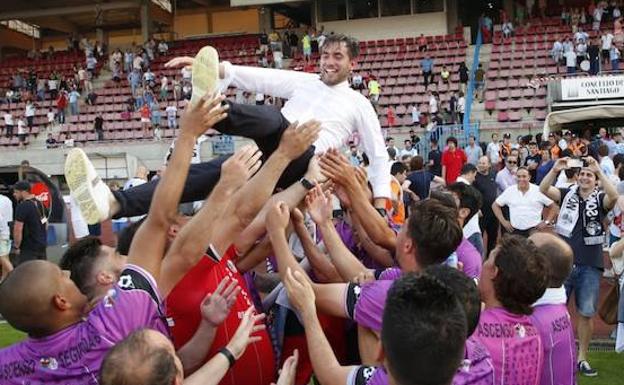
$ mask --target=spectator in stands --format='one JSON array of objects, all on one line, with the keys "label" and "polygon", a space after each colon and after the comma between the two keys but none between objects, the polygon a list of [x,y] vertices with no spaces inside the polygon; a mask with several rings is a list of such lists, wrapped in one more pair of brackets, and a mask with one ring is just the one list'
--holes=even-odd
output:
[{"label": "spectator in stands", "polygon": [[411,140],[410,139],[406,139],[405,141],[404,139],[404,147],[405,148],[400,151],[400,155],[401,157],[407,155],[411,157],[415,157],[418,153]]},{"label": "spectator in stands", "polygon": [[96,133],[97,137],[97,140],[100,141],[104,140],[104,126],[103,128],[104,120],[101,112],[98,112],[94,122],[94,129]]},{"label": "spectator in stands", "polygon": [[483,96],[485,72],[482,63],[479,63],[478,66],[477,70],[475,72],[475,98],[481,101],[480,102],[484,101],[483,100]]},{"label": "spectator in stands", "polygon": [[26,129],[26,124],[22,116],[18,116],[17,127],[17,131],[19,142],[19,147],[24,147],[27,135],[28,135],[28,131]]},{"label": "spectator in stands", "polygon": [[463,150],[458,147],[458,142],[456,138],[451,136],[446,139],[447,149],[442,154],[441,162],[442,168],[442,176],[445,180],[447,185],[454,183],[459,175],[464,164],[466,163],[467,159],[466,155]]},{"label": "spectator in stands", "polygon": [[377,104],[380,96],[380,90],[381,88],[379,83],[374,76],[371,76],[369,81],[368,82],[367,87],[368,85],[369,98],[374,106]]},{"label": "spectator in stands", "polygon": [[49,110],[47,114],[46,113],[47,121],[47,126],[48,130],[55,122],[56,118],[56,116],[52,108],[49,108]]},{"label": "spectator in stands", "polygon": [[425,87],[427,87],[429,83],[433,83],[434,81],[433,70],[434,62],[432,58],[427,54],[426,54],[424,59],[422,59],[420,63],[422,72],[423,74],[424,83]]},{"label": "spectator in stands", "polygon": [[311,37],[308,31],[307,30],[301,40],[302,44],[302,46],[303,56],[306,63],[310,62],[311,60],[312,47],[311,42]]},{"label": "spectator in stands", "polygon": [[468,141],[469,142],[464,151],[465,151],[467,158],[467,162],[471,164],[476,166],[478,164],[479,160],[483,155],[483,151],[480,145],[476,142],[476,138],[474,135],[470,135]]},{"label": "spectator in stands", "polygon": [[117,49],[111,54],[110,59],[110,65],[111,71],[114,71],[115,65],[116,63],[118,66],[118,71],[122,73],[123,63],[123,55],[120,49]]},{"label": "spectator in stands", "polygon": [[619,63],[621,55],[621,53],[617,46],[613,43],[612,46],[610,50],[609,51],[609,58],[611,65],[611,70],[614,71],[619,71]]},{"label": "spectator in stands", "polygon": [[46,147],[47,149],[56,148],[58,147],[58,143],[55,138],[54,138],[52,133],[49,133],[47,138],[46,141]]},{"label": "spectator in stands", "polygon": [[604,175],[610,178],[615,174],[615,166],[613,160],[609,156],[609,149],[607,145],[603,144],[598,147],[598,158],[600,165],[600,167]]},{"label": "spectator in stands", "polygon": [[135,71],[139,73],[139,75],[142,73],[145,60],[139,51],[137,51],[137,54],[133,56],[133,71]]},{"label": "spectator in stands", "polygon": [[24,115],[26,118],[29,129],[32,131],[34,124],[34,119],[36,111],[36,106],[33,102],[32,100],[29,100],[26,102]]},{"label": "spectator in stands", "polygon": [[68,131],[66,135],[65,136],[64,144],[64,148],[71,148],[75,147],[75,141],[70,132]]},{"label": "spectator in stands", "polygon": [[296,58],[298,52],[299,38],[296,32],[292,31],[289,35],[288,40],[289,38],[290,53],[290,57],[292,58]]},{"label": "spectator in stands", "polygon": [[449,84],[450,80],[450,73],[445,65],[443,65],[440,75],[441,79],[444,83]]},{"label": "spectator in stands", "polygon": [[505,158],[505,167],[498,172],[496,176],[496,182],[500,192],[502,193],[504,191],[509,187],[517,183],[516,174],[518,168],[519,160],[518,156],[510,155]]},{"label": "spectator in stands", "polygon": [[11,89],[7,89],[6,93],[5,94],[5,101],[9,106],[10,108],[10,105],[13,101],[13,99],[15,92]]},{"label": "spectator in stands", "polygon": [[412,125],[416,125],[419,123],[420,119],[420,112],[416,104],[415,104],[411,106],[411,113],[412,121]]},{"label": "spectator in stands", "polygon": [[162,75],[160,81],[160,89],[159,100],[162,102],[166,102],[168,98],[169,85],[168,78],[164,75]]},{"label": "spectator in stands", "polygon": [[181,70],[182,79],[182,83],[187,83],[191,82],[192,74],[192,72],[190,68],[185,66]]},{"label": "spectator in stands", "polygon": [[510,20],[507,21],[502,24],[502,25],[501,29],[503,34],[503,38],[508,40],[509,39],[513,36],[514,32],[514,28]]},{"label": "spectator in stands", "polygon": [[114,84],[119,85],[119,83],[121,80],[121,64],[117,62],[113,62],[112,65],[111,72],[112,70],[112,80],[116,83]]},{"label": "spectator in stands", "polygon": [[65,109],[67,108],[68,102],[68,97],[67,93],[63,88],[58,94],[58,96],[56,100],[57,112],[58,120],[60,124],[64,124],[65,122]]},{"label": "spectator in stands", "polygon": [[351,85],[353,89],[360,90],[364,89],[363,79],[360,73],[354,73],[351,78]]},{"label": "spectator in stands", "polygon": [[168,44],[163,40],[161,40],[158,45],[158,51],[161,56],[163,56],[167,54],[169,49]]},{"label": "spectator in stands", "polygon": [[97,99],[98,95],[92,90],[93,91],[89,92],[85,100],[88,105],[93,106],[96,104]]},{"label": "spectator in stands", "polygon": [[150,128],[151,128],[151,110],[149,105],[147,104],[143,104],[139,111],[140,113],[141,121],[141,125],[143,133],[143,137],[148,137]]},{"label": "spectator in stands", "polygon": [[92,55],[88,57],[86,61],[86,66],[87,70],[92,78],[95,77],[96,73],[96,67],[98,60]]},{"label": "spectator in stands", "polygon": [[151,70],[150,68],[147,68],[147,70],[143,75],[143,87],[146,88],[150,88],[154,87],[155,83],[155,75]]},{"label": "spectator in stands", "polygon": [[574,50],[575,49],[568,49],[564,54],[564,55],[566,62],[567,73],[572,74],[576,73],[577,59],[577,55]]},{"label": "spectator in stands", "polygon": [[4,117],[5,133],[6,137],[8,138],[12,137],[14,125],[13,116],[10,110],[7,110],[4,114],[3,119]]},{"label": "spectator in stands", "polygon": [[613,45],[614,36],[609,30],[605,30],[602,34],[601,39],[601,52],[602,62],[605,67],[610,59],[610,51]]},{"label": "spectator in stands", "polygon": [[175,74],[171,82],[171,88],[173,93],[173,97],[176,102],[180,100],[182,96],[182,87]]},{"label": "spectator in stands", "polygon": [[69,99],[70,111],[73,116],[74,116],[79,114],[79,102],[80,94],[75,87],[69,94]]},{"label": "spectator in stands", "polygon": [[160,128],[161,118],[161,114],[160,107],[158,103],[152,103],[151,106],[151,120],[152,126],[154,130],[154,139],[157,140],[161,140],[161,133]]},{"label": "spectator in stands", "polygon": [[177,109],[176,104],[177,103],[173,102],[166,108],[167,122],[168,120],[168,127],[169,129],[173,129],[177,128],[177,122],[176,118],[177,114]]},{"label": "spectator in stands", "polygon": [[277,49],[273,51],[273,56],[274,68],[278,69],[282,69],[283,67],[283,54],[281,50],[282,49]]},{"label": "spectator in stands", "polygon": [[133,97],[136,97],[137,93],[137,89],[139,86],[141,82],[141,76],[139,71],[133,70],[128,74],[128,79],[131,90]]},{"label": "spectator in stands", "polygon": [[457,101],[457,105],[456,109],[458,117],[458,124],[463,124],[465,109],[465,99],[464,92],[460,91],[459,96]]},{"label": "spectator in stands", "polygon": [[593,18],[592,29],[595,31],[599,31],[602,18],[605,11],[602,4],[599,3],[596,7],[593,13]]},{"label": "spectator in stands", "polygon": [[427,46],[427,40],[423,33],[417,40],[417,42],[418,48],[420,52],[424,52],[427,51],[428,47]]},{"label": "spectator in stands", "polygon": [[[573,292],[578,313],[577,322],[579,345],[577,370],[584,376],[596,376],[598,372],[589,365],[587,354],[593,330],[592,318],[596,314],[600,289],[600,280],[604,266],[603,257],[603,245],[605,233],[602,223],[606,215],[615,205],[618,199],[618,193],[612,182],[605,176],[596,160],[591,157],[586,157],[584,166],[580,171],[577,184],[569,189],[558,189],[552,186],[560,172],[567,167],[567,158],[559,159],[540,185],[540,191],[559,204],[561,208],[555,230],[571,247],[574,253],[574,267],[565,284],[567,297],[570,298]],[[596,190],[599,180],[602,185],[603,192]]]},{"label": "spectator in stands", "polygon": [[432,116],[437,115],[439,111],[438,107],[437,92],[435,92],[427,91],[428,102],[429,108],[429,112]]},{"label": "spectator in stands", "polygon": [[[190,100],[192,95],[192,87],[191,83],[187,82],[183,85],[182,90],[182,98],[186,100]],[[256,101],[258,101],[258,95],[256,95]],[[261,94],[260,95],[262,96],[262,100],[264,100],[264,96]]]},{"label": "spectator in stands", "polygon": [[551,57],[556,64],[560,64],[563,59],[563,55],[564,51],[563,45],[559,38],[553,43],[553,46],[551,50]]},{"label": "spectator in stands", "polygon": [[40,77],[37,81],[37,85],[36,87],[37,91],[36,96],[37,94],[37,101],[41,101],[45,100],[46,86],[46,80]]},{"label": "spectator in stands", "polygon": [[131,49],[127,48],[124,54],[124,71],[129,74],[133,71],[134,55]]},{"label": "spectator in stands", "polygon": [[469,73],[465,63],[461,62],[458,69],[460,81],[461,91],[465,93],[466,92],[467,84],[469,80]]}]

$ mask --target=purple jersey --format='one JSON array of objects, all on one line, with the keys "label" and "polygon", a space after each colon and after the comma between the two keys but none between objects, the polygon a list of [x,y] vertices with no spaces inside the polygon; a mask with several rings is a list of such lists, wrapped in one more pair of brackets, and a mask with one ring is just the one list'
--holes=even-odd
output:
[{"label": "purple jersey", "polygon": [[380,273],[377,279],[380,280],[395,280],[401,277],[402,273],[401,269],[397,267],[390,267],[392,268],[387,268],[380,272]]},{"label": "purple jersey", "polygon": [[480,252],[464,237],[461,242],[456,251],[459,263],[460,261],[463,265],[463,271],[470,279],[479,278],[481,273],[482,267],[482,258]]},{"label": "purple jersey", "polygon": [[374,331],[381,332],[383,313],[388,292],[394,281],[392,280],[379,280],[365,284],[362,286],[351,283],[347,285],[345,296],[345,308],[347,316],[356,321],[359,325],[370,329]]},{"label": "purple jersey", "polygon": [[485,347],[473,336],[467,339],[465,345],[465,356],[456,374],[453,379],[452,385],[494,385],[494,370],[492,360],[489,353]]},{"label": "purple jersey", "polygon": [[349,375],[347,379],[346,385],[389,385],[388,376],[386,372],[384,367],[378,366],[379,367],[371,366],[358,366],[353,368]]},{"label": "purple jersey", "polygon": [[89,314],[84,320],[47,337],[34,339],[29,338],[22,342],[10,346],[0,351],[0,383],[4,385],[15,384],[25,384],[36,385],[40,384],[85,385],[97,384],[101,364],[108,350],[135,330],[147,327],[157,330],[168,336],[169,334],[163,315],[162,301],[154,281],[150,274],[137,266],[127,265],[121,276],[119,283],[110,292]]},{"label": "purple jersey", "polygon": [[539,385],[543,362],[543,351],[542,342],[538,331],[528,316],[513,314],[502,308],[492,308],[482,311],[477,330],[473,336],[489,351],[494,367],[495,385]]},{"label": "purple jersey", "polygon": [[574,335],[571,323],[570,315],[565,304],[546,304],[533,307],[534,311],[530,318],[540,333],[543,345],[544,357],[544,364],[540,384],[543,385],[571,385],[575,384],[575,376],[576,348]]}]

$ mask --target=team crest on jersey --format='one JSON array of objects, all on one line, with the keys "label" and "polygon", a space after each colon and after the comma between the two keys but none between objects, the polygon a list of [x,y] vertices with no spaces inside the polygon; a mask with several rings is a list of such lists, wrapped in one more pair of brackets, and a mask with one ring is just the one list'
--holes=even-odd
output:
[{"label": "team crest on jersey", "polygon": [[134,284],[131,276],[129,275],[124,275],[119,278],[118,284],[119,286],[120,287],[124,289],[135,289],[135,285]]},{"label": "team crest on jersey", "polygon": [[54,370],[58,369],[58,361],[53,357],[44,357],[40,359],[40,363],[42,367],[50,370]]},{"label": "team crest on jersey", "polygon": [[516,333],[520,338],[524,338],[526,335],[526,330],[524,326],[520,324],[516,324],[518,325],[515,325],[515,329]]},{"label": "team crest on jersey", "polygon": [[107,294],[103,299],[104,307],[105,307],[109,308],[114,306],[117,295],[117,291],[114,289],[110,289],[107,293]]},{"label": "team crest on jersey", "polygon": [[234,264],[231,260],[228,260],[226,263],[226,264],[228,268],[232,273],[236,273],[237,271],[237,270]]},{"label": "team crest on jersey", "polygon": [[471,360],[467,359],[465,359],[461,362],[460,366],[460,370],[465,373],[469,373],[470,372],[471,364]]},{"label": "team crest on jersey", "polygon": [[374,367],[367,367],[363,369],[362,374],[364,378],[364,379],[368,381],[372,377],[376,370],[376,368]]}]

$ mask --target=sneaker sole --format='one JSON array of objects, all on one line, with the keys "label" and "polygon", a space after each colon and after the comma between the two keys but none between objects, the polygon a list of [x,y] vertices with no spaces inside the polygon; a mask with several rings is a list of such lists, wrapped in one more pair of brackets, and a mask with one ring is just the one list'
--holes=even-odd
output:
[{"label": "sneaker sole", "polygon": [[80,148],[74,148],[68,154],[65,164],[65,176],[72,196],[78,204],[82,215],[87,223],[93,225],[101,222],[102,216],[94,198],[92,181],[98,178],[97,174],[86,154]]},{"label": "sneaker sole", "polygon": [[219,59],[217,51],[212,46],[205,46],[196,54],[192,67],[192,93],[191,102],[194,106],[207,93],[211,93],[215,91],[217,87],[219,74]]},{"label": "sneaker sole", "polygon": [[589,374],[581,372],[581,376],[582,375],[586,377],[597,377],[598,375],[598,373],[593,373]]}]

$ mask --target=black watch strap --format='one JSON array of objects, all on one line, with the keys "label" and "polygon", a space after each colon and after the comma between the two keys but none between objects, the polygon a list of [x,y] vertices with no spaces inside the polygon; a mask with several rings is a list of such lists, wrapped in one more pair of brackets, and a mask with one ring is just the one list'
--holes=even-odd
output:
[{"label": "black watch strap", "polygon": [[236,361],[235,357],[234,356],[228,349],[224,347],[218,351],[222,354],[228,359],[230,368],[233,367]]},{"label": "black watch strap", "polygon": [[315,184],[314,184],[310,181],[304,177],[300,179],[301,184],[308,190],[310,190],[315,187]]}]

